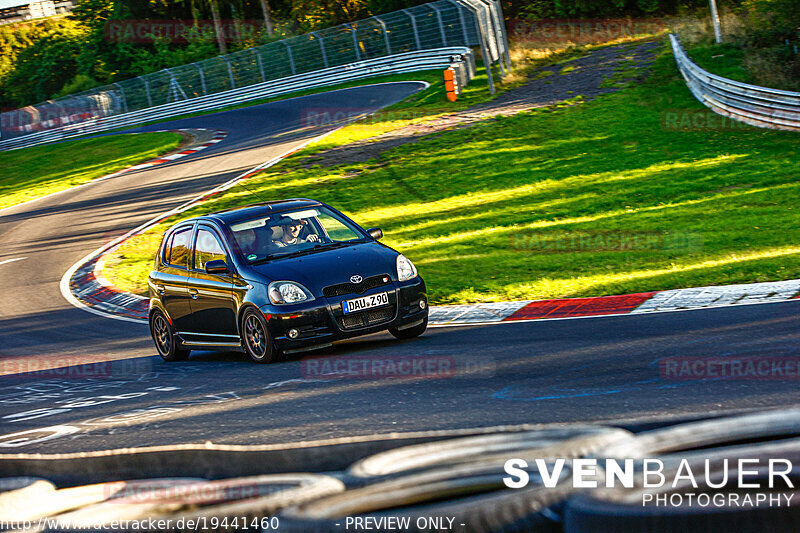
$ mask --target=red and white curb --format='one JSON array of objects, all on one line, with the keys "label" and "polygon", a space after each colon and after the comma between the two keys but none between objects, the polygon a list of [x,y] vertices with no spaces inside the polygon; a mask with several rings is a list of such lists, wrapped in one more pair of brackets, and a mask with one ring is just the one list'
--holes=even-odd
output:
[{"label": "red and white curb", "polygon": [[228,136],[228,132],[224,130],[206,130],[198,128],[190,129],[185,128],[174,130],[158,130],[155,132],[180,132],[203,131],[210,131],[214,134],[211,139],[201,144],[195,145],[190,145],[188,148],[176,153],[161,157],[130,167],[109,175],[101,177],[93,181],[99,181],[120,175],[131,171],[144,169],[179,159],[198,152],[224,140]]},{"label": "red and white curb", "polygon": [[[477,325],[512,321],[551,320],[651,313],[756,304],[783,302],[796,298],[800,292],[800,280],[721,286],[713,286],[611,296],[544,300],[532,300],[461,305],[431,306],[428,324],[435,326]],[[101,256],[94,260],[86,263],[76,271],[70,282],[71,291],[86,304],[119,318],[142,322],[146,322],[148,311],[148,298],[120,291],[104,280],[100,274],[102,267]]]},{"label": "red and white curb", "polygon": [[97,182],[112,179],[124,174],[137,170],[146,169],[161,164],[173,161],[193,154],[206,149],[211,146],[224,140],[227,136],[228,132],[224,130],[210,130],[199,128],[193,128],[191,129],[163,130],[158,130],[155,132],[185,132],[206,131],[213,133],[213,137],[209,140],[200,144],[191,144],[184,150],[166,156],[162,156],[94,179],[88,182],[65,189],[61,190],[0,209],[0,212],[12,209],[16,209],[21,206],[83,187],[90,185]]},{"label": "red and white curb", "polygon": [[542,300],[533,300],[465,305],[431,306],[429,323],[433,325],[465,325],[527,320],[550,320],[664,312],[745,305],[783,302],[796,298],[800,292],[800,279],[783,281],[690,288],[612,296]]}]

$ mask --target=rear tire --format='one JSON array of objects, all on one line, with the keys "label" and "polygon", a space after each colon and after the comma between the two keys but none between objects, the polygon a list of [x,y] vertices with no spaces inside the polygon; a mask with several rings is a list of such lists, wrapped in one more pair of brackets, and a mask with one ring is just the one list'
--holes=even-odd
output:
[{"label": "rear tire", "polygon": [[150,326],[151,334],[159,354],[164,361],[170,362],[188,359],[190,354],[190,350],[179,348],[172,328],[163,312],[159,310],[155,310],[150,316]]},{"label": "rear tire", "polygon": [[398,339],[408,339],[420,336],[425,332],[428,324],[428,315],[423,320],[423,322],[415,326],[408,328],[404,329],[390,328],[389,331],[392,335]]},{"label": "rear tire", "polygon": [[242,317],[241,327],[242,345],[245,352],[254,362],[264,364],[274,362],[279,354],[274,346],[273,341],[265,321],[261,313],[251,308],[247,308]]}]

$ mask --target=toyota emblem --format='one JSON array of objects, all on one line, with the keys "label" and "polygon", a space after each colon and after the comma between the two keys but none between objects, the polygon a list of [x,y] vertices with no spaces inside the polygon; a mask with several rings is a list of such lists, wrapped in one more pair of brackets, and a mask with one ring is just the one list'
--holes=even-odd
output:
[{"label": "toyota emblem", "polygon": [[355,284],[361,283],[363,279],[362,276],[358,275],[354,275],[350,277],[350,281]]}]

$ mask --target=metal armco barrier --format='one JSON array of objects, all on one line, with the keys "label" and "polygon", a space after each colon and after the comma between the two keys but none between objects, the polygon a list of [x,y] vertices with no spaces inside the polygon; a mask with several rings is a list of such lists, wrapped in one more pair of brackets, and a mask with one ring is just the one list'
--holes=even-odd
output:
[{"label": "metal armco barrier", "polygon": [[[136,125],[147,122],[195,112],[217,109],[245,102],[362,79],[383,74],[394,74],[447,68],[455,64],[474,65],[471,50],[465,47],[452,47],[406,53],[329,68],[205,96],[147,108],[137,111],[112,116],[96,118],[75,124],[70,124],[8,140],[0,141],[0,149],[13,149]],[[474,72],[469,66],[464,69]]]},{"label": "metal armco barrier", "polygon": [[693,63],[689,58],[675,35],[669,35],[676,62],[692,94],[702,103],[716,113],[754,126],[773,129],[800,131],[800,93],[756,86],[724,78],[710,73]]},{"label": "metal armco barrier", "polygon": [[[147,116],[147,120],[166,117],[164,110],[181,107],[187,103],[223,95],[235,95],[234,103],[262,97],[255,89],[270,84],[281,85],[303,83],[296,90],[310,88],[307,76],[335,76],[364,63],[376,61],[395,66],[374,71],[378,73],[399,73],[423,69],[425,60],[431,62],[430,68],[440,68],[437,50],[480,46],[490,90],[494,92],[493,66],[497,66],[503,75],[510,67],[507,38],[499,0],[440,0],[283,40],[194,63],[166,69],[50,101],[0,114],[0,148],[19,147],[60,139],[64,137],[45,137],[42,133],[52,131],[98,131],[96,123],[105,124],[109,118],[150,110],[159,116]],[[394,64],[397,58],[416,53],[420,64],[401,66]],[[10,143],[6,142],[23,138],[30,141]]]}]

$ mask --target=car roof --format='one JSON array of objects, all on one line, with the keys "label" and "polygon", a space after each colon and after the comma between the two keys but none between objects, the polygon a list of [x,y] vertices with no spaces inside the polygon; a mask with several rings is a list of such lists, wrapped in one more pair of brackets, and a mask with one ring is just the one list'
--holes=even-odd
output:
[{"label": "car roof", "polygon": [[212,220],[220,222],[227,225],[261,215],[269,215],[292,210],[323,205],[325,204],[315,200],[303,198],[290,199],[275,201],[257,203],[231,209],[219,211],[196,217],[185,222],[200,220]]}]

